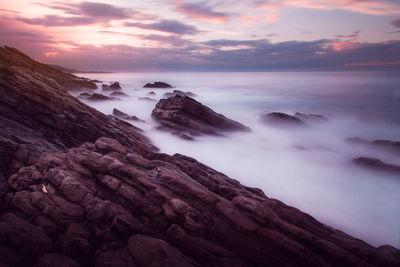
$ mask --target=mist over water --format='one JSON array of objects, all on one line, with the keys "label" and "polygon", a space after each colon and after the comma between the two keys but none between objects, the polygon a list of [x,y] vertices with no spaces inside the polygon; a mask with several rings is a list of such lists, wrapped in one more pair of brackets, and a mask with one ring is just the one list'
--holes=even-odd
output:
[{"label": "mist over water", "polygon": [[[102,80],[106,83],[119,80],[124,91],[130,97],[120,97],[120,101],[93,102],[80,99],[84,102],[106,114],[112,114],[113,107],[148,122],[129,122],[143,129],[145,133],[160,150],[170,154],[179,153],[193,157],[205,164],[222,172],[246,185],[261,188],[268,197],[276,198],[309,214],[321,221],[376,246],[387,244],[400,248],[400,176],[361,168],[350,163],[353,158],[361,156],[380,158],[384,162],[400,165],[400,155],[362,145],[349,144],[343,140],[350,137],[360,137],[368,140],[385,139],[400,142],[400,73],[347,72],[318,72],[286,73],[136,73],[84,74],[85,77]],[[153,90],[157,96],[149,96],[157,100],[172,89],[143,89],[143,84],[155,81],[166,82],[183,91],[190,91],[198,95],[195,99],[216,111],[251,128],[252,133],[230,133],[225,137],[200,137],[195,141],[185,141],[167,132],[161,132],[153,128],[158,124],[151,118],[151,112],[157,102],[138,100],[138,97],[145,97]],[[277,111],[292,114],[296,112],[321,114],[329,118],[328,122],[295,129],[282,129],[264,125],[259,122],[260,113]]]}]

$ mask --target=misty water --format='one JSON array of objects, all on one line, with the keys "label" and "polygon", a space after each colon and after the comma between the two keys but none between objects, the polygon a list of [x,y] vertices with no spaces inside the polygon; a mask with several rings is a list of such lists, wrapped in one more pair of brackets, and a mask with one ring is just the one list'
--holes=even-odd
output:
[{"label": "misty water", "polygon": [[[80,99],[84,102],[106,114],[112,114],[113,107],[142,119],[147,123],[129,121],[134,125],[143,129],[145,133],[161,151],[169,154],[180,153],[194,158],[248,186],[261,188],[268,197],[278,199],[307,213],[321,221],[376,246],[387,244],[400,248],[400,176],[361,168],[351,162],[354,157],[364,156],[378,158],[387,163],[400,165],[400,155],[366,146],[350,144],[344,140],[352,136],[369,140],[384,139],[400,141],[400,73],[346,72],[305,72],[299,73],[287,72],[273,73],[135,73],[83,74],[83,76],[105,82],[120,81],[124,93],[130,95],[113,101],[95,102]],[[155,130],[156,123],[151,117],[151,112],[157,102],[138,100],[138,97],[152,97],[158,101],[164,93],[173,91],[169,89],[144,89],[143,84],[155,81],[166,82],[183,91],[190,91],[198,95],[195,99],[214,110],[251,128],[252,133],[230,133],[225,137],[200,137],[195,141],[185,141],[166,132]],[[258,121],[261,113],[277,111],[292,114],[296,112],[321,114],[330,119],[327,123],[311,124],[304,128],[284,129],[264,125]],[[146,95],[152,91],[156,92],[155,96]],[[107,96],[110,92],[99,91]]]}]

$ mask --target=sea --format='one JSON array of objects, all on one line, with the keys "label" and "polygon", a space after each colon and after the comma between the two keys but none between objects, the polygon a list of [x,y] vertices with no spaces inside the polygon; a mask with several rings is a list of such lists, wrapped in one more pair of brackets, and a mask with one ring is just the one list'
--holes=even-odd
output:
[{"label": "sea", "polygon": [[[113,108],[138,117],[146,122],[128,121],[140,128],[162,152],[172,154],[179,153],[192,157],[248,186],[260,188],[270,198],[276,198],[309,214],[318,220],[375,246],[387,244],[400,248],[400,175],[362,168],[352,163],[352,159],[360,156],[378,158],[386,163],[400,165],[400,154],[368,146],[349,143],[346,139],[356,137],[372,141],[379,139],[400,141],[400,72],[186,72],[149,72],[145,73],[96,73],[78,74],[84,77],[101,80],[106,84],[116,81],[120,82],[123,92],[130,96],[111,101],[93,102],[77,96],[83,92],[71,92],[81,101],[106,114],[112,114]],[[196,93],[196,100],[218,112],[251,128],[250,133],[227,133],[225,137],[204,136],[188,141],[156,129],[157,123],[151,116],[151,112],[159,99],[174,89],[143,89],[144,84],[156,81],[165,82],[182,91]],[[297,112],[319,114],[328,118],[327,122],[294,129],[268,126],[260,122],[260,115],[269,112],[283,112],[292,115]],[[99,93],[110,95],[98,88]],[[142,96],[154,99],[141,100]],[[152,90],[156,95],[148,95]]]}]

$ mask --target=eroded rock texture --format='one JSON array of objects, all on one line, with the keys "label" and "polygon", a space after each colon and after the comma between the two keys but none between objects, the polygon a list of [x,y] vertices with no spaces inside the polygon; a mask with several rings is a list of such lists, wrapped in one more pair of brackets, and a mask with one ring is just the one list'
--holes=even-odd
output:
[{"label": "eroded rock texture", "polygon": [[55,251],[83,265],[107,266],[104,262],[117,262],[123,266],[320,266],[338,265],[367,266],[373,265],[395,266],[397,251],[391,256],[363,242],[322,224],[311,217],[274,199],[267,198],[260,190],[246,187],[222,174],[192,159],[178,154],[173,156],[155,153],[139,154],[123,146],[116,139],[100,138],[94,143],[86,143],[79,147],[69,149],[67,153],[55,153],[42,156],[37,164],[21,169],[8,180],[13,192],[7,194],[8,206],[0,221],[0,244],[7,244],[13,254],[22,255],[21,262],[27,265],[39,261],[43,255]]},{"label": "eroded rock texture", "polygon": [[14,48],[0,47],[0,179],[0,197],[5,188],[4,181],[13,173],[17,171],[20,167],[33,164],[43,152],[50,152],[65,151],[69,147],[77,146],[87,141],[93,141],[102,136],[117,138],[125,145],[134,146],[138,149],[150,148],[147,140],[137,128],[112,116],[107,116],[80,102],[69,94],[66,90],[91,87],[91,82],[63,72],[34,61]]},{"label": "eroded rock texture", "polygon": [[177,133],[192,136],[198,136],[203,134],[214,135],[221,135],[221,132],[228,131],[250,131],[249,128],[237,122],[227,118],[221,114],[215,112],[211,109],[203,105],[192,98],[185,96],[176,95],[167,99],[161,99],[153,110],[152,112],[152,116],[159,121],[161,125],[160,129],[170,130]]}]

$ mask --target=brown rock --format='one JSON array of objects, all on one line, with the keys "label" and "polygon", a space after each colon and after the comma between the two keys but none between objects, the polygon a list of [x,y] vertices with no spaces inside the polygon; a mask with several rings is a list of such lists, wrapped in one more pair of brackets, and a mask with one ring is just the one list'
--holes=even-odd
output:
[{"label": "brown rock", "polygon": [[128,245],[130,254],[134,259],[138,266],[183,266],[200,266],[188,258],[183,255],[180,251],[173,247],[163,240],[154,238],[149,236],[141,235],[134,235],[129,238]]},{"label": "brown rock", "polygon": [[181,132],[187,135],[196,136],[203,134],[215,135],[219,135],[224,131],[249,131],[249,128],[239,123],[229,119],[222,115],[217,113],[193,99],[189,97],[182,97],[177,95],[177,96],[166,99],[161,99],[153,110],[151,115],[161,123],[161,129],[167,129],[172,130],[175,132]]},{"label": "brown rock", "polygon": [[172,86],[166,83],[162,82],[155,82],[153,83],[148,83],[142,87],[146,88],[172,88]]},{"label": "brown rock", "polygon": [[112,100],[116,99],[115,98],[109,97],[101,94],[96,93],[92,94],[89,98],[88,96],[88,100],[97,101]]},{"label": "brown rock", "polygon": [[49,253],[41,257],[38,263],[38,267],[55,267],[53,266],[62,267],[79,267],[79,264],[74,260],[65,256],[66,255],[55,253]]}]

